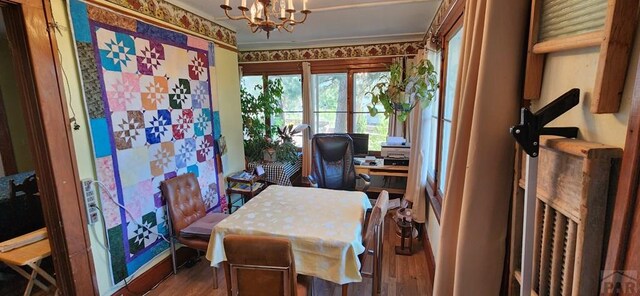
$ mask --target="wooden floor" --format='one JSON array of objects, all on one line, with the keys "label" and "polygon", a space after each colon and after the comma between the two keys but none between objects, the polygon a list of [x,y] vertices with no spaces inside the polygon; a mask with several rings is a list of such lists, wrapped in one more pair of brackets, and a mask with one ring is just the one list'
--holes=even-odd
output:
[{"label": "wooden floor", "polygon": [[[414,256],[400,256],[395,254],[394,249],[399,243],[399,239],[395,232],[395,227],[391,218],[387,216],[385,231],[385,245],[383,261],[383,274],[382,295],[431,295],[432,285],[428,269],[426,253],[423,249],[422,242],[414,241]],[[178,271],[177,275],[172,275],[146,295],[178,295],[182,296],[199,295],[226,295],[226,286],[222,269],[218,273],[218,289],[213,291],[212,272],[208,261],[203,259],[198,264],[191,268],[184,268]],[[341,295],[341,286],[319,279],[315,279],[313,285],[313,296],[319,296]],[[349,295],[371,295],[371,279],[366,278],[360,283],[353,283],[349,285]],[[370,265],[365,269],[370,271]]]}]

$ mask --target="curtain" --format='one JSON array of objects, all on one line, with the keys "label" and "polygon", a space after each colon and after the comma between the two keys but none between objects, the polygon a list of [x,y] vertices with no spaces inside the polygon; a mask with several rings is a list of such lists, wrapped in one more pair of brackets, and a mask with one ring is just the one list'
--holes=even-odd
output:
[{"label": "curtain", "polygon": [[508,132],[510,126],[518,122],[518,107],[521,96],[522,65],[528,17],[528,1],[496,0],[467,0],[464,13],[464,34],[453,121],[448,166],[449,167],[441,223],[441,234],[434,287],[434,295],[499,295],[505,252],[509,205],[513,173],[514,142]]},{"label": "curtain", "polygon": [[311,163],[312,159],[311,143],[312,131],[314,130],[312,126],[313,118],[313,105],[311,101],[311,68],[309,62],[303,62],[302,65],[303,75],[302,79],[303,85],[302,84],[303,106],[303,124],[308,124],[310,128],[305,129],[303,133],[303,150],[302,177],[308,177],[311,172]]},{"label": "curtain", "polygon": [[[388,136],[400,137],[404,137],[405,136],[405,132],[404,123],[398,120],[396,115],[395,113],[388,117],[390,118],[389,119]],[[399,63],[404,66],[404,57],[395,57],[397,58],[393,58],[392,63]],[[405,71],[404,67],[403,67],[402,71]]]},{"label": "curtain", "polygon": [[[428,151],[428,140],[430,137],[427,133],[431,130],[430,125],[430,119],[433,108],[429,107],[423,109],[419,103],[411,112],[406,121],[407,130],[406,137],[411,144],[410,160],[409,167],[409,176],[407,182],[405,197],[407,201],[412,202],[412,210],[413,219],[419,223],[425,223],[427,215],[427,199],[425,189],[427,185],[427,171],[428,167],[427,163],[428,159],[427,155]],[[423,49],[416,55],[416,62],[425,58]]]}]

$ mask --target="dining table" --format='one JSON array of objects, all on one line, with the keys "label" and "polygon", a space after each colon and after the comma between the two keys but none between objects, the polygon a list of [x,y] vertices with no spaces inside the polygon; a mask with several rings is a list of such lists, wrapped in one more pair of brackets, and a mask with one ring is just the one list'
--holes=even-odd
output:
[{"label": "dining table", "polygon": [[296,187],[273,185],[266,189],[213,228],[206,255],[212,266],[217,266],[226,259],[223,241],[225,236],[230,234],[241,235],[277,237],[290,239],[295,262],[296,271],[300,274],[311,276],[342,285],[362,281],[360,270],[361,265],[358,256],[364,252],[362,233],[366,210],[373,206],[364,192],[334,190],[304,187]]}]

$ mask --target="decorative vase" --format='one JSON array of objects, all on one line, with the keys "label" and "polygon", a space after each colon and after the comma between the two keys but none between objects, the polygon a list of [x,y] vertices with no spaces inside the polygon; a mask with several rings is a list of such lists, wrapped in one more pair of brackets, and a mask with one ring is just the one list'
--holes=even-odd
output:
[{"label": "decorative vase", "polygon": [[264,150],[263,151],[263,160],[267,162],[272,162],[276,161],[276,150],[272,148],[268,148]]}]

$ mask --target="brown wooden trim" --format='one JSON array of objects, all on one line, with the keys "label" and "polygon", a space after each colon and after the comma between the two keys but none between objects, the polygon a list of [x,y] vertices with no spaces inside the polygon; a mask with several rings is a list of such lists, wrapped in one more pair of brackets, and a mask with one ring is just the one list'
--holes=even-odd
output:
[{"label": "brown wooden trim", "polygon": [[634,37],[638,22],[638,16],[639,0],[609,0],[608,9],[605,25],[605,30],[600,51],[599,60],[596,76],[596,80],[590,109],[592,113],[617,113],[619,110],[623,90]]},{"label": "brown wooden trim", "polygon": [[435,283],[434,280],[435,276],[436,264],[432,246],[428,237],[427,230],[427,226],[426,222],[423,226],[423,239],[424,245],[423,247],[426,253],[427,264],[427,268],[429,279],[431,285],[429,286],[427,295],[433,295],[433,288]]},{"label": "brown wooden trim", "polygon": [[302,74],[302,66],[301,62],[282,62],[278,63],[274,62],[275,63],[243,64],[239,64],[242,68],[242,76],[263,75],[269,75],[267,74],[275,75],[298,74]]},{"label": "brown wooden trim", "polygon": [[12,175],[18,173],[18,171],[15,156],[11,138],[11,135],[6,114],[1,87],[0,89],[0,139],[3,139],[0,142],[0,155],[2,158],[2,164],[5,175]]},{"label": "brown wooden trim", "polygon": [[464,13],[466,1],[462,0],[457,0],[450,8],[443,20],[441,24],[437,29],[438,35],[443,36],[448,34],[457,24],[460,20]]},{"label": "brown wooden trim", "polygon": [[541,54],[536,54],[533,49],[535,44],[536,44],[539,30],[539,26],[538,26],[542,2],[543,1],[532,0],[531,5],[528,42],[527,49],[525,79],[523,93],[525,100],[535,100],[540,98],[544,66],[544,60],[545,56]]},{"label": "brown wooden trim", "polygon": [[61,295],[98,295],[84,204],[81,194],[77,165],[69,121],[68,111],[61,80],[55,35],[49,32],[48,25],[52,20],[50,2],[45,0],[14,0],[10,2],[1,0],[5,5],[2,9],[9,37],[13,45],[12,50],[17,80],[24,107],[30,146],[33,147],[34,161],[44,216],[52,249],[52,253],[58,286]]},{"label": "brown wooden trim", "polygon": [[[128,285],[121,288],[112,294],[112,296],[135,296],[142,295],[149,291],[173,272],[172,261],[171,255],[169,255],[151,268],[138,276],[128,283]],[[183,265],[188,260],[197,255],[196,250],[185,247],[176,250],[176,264],[179,266]],[[201,258],[202,261],[207,259]]]},{"label": "brown wooden trim", "polygon": [[347,131],[349,131],[353,132],[354,122],[353,118],[355,113],[354,112],[354,105],[353,107],[354,100],[354,80],[353,82],[354,76],[354,72],[353,70],[349,70],[347,74]]},{"label": "brown wooden trim", "polygon": [[533,45],[532,50],[534,54],[542,54],[554,52],[563,51],[588,47],[600,46],[604,37],[604,31],[596,31],[558,39],[554,39],[546,41],[539,42]]},{"label": "brown wooden trim", "polygon": [[[625,145],[617,188],[617,192],[612,216],[611,231],[608,243],[607,255],[604,266],[604,270],[623,270],[626,258],[629,251],[634,256],[638,256],[638,250],[627,250],[633,219],[634,211],[640,213],[636,208],[638,204],[637,199],[640,188],[639,184],[640,180],[640,75],[637,75],[632,100],[632,108],[630,114]],[[640,74],[640,66],[637,66],[636,73]]]},{"label": "brown wooden trim", "polygon": [[438,194],[435,193],[434,188],[435,184],[429,181],[426,183],[429,183],[425,187],[425,191],[427,198],[428,201],[435,214],[438,223],[439,225],[441,220],[442,206],[442,197]]}]

